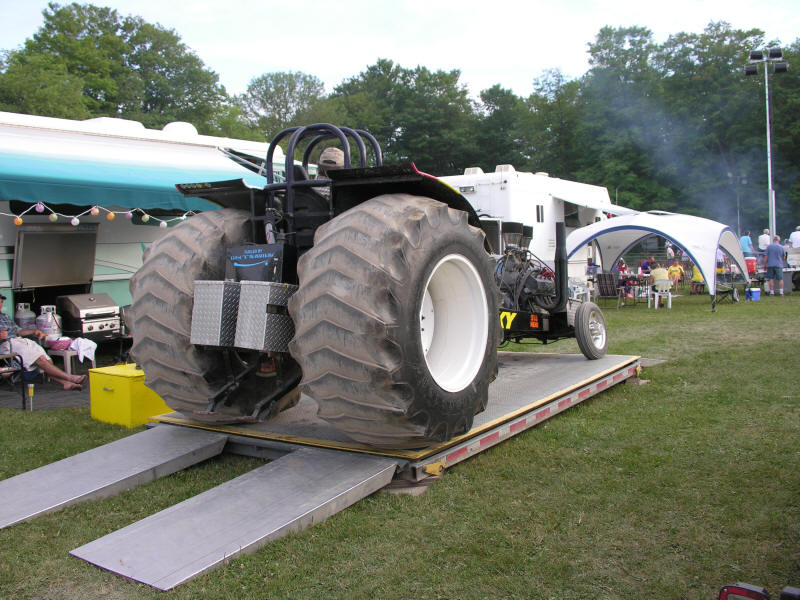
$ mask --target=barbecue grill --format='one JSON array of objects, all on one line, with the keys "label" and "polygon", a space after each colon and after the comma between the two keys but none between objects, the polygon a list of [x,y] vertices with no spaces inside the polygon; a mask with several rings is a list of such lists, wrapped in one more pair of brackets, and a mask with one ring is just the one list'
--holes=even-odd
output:
[{"label": "barbecue grill", "polygon": [[56,301],[59,313],[62,318],[62,326],[63,334],[70,337],[82,337],[96,342],[118,338],[120,331],[120,308],[107,293],[99,293],[97,294],[76,294],[57,297]]}]

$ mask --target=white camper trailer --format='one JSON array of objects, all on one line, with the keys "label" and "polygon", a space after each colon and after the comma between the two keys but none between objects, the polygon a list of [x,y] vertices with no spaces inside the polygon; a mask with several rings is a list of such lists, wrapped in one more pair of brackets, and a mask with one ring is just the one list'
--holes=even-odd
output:
[{"label": "white camper trailer", "polygon": [[[532,227],[530,251],[542,260],[552,264],[555,247],[555,222],[562,221],[566,224],[567,234],[576,229],[607,218],[608,214],[626,214],[636,212],[611,203],[607,189],[603,187],[568,181],[552,177],[545,173],[518,172],[512,165],[498,165],[493,173],[484,173],[480,167],[467,168],[463,175],[440,178],[452,186],[467,198],[481,218],[496,219],[502,222],[513,222]],[[590,246],[570,256],[569,277],[584,277],[587,260],[590,256]],[[497,252],[502,250],[502,241],[493,244]]]},{"label": "white camper trailer", "polygon": [[[54,298],[63,294],[108,293],[120,307],[130,303],[129,279],[142,263],[142,254],[148,245],[184,216],[218,207],[210,201],[185,197],[175,189],[175,184],[241,178],[251,185],[262,187],[267,180],[261,175],[269,144],[202,135],[189,123],[169,123],[161,130],[147,129],[139,122],[110,118],[96,118],[82,121],[0,112],[0,291],[13,300],[6,303],[6,311],[13,312],[16,303],[55,304]],[[283,156],[275,156],[276,170],[283,170]]]}]

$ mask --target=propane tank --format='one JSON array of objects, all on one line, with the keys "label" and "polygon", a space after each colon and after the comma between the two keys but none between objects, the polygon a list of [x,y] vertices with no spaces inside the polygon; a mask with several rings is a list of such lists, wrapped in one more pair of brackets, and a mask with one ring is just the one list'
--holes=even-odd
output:
[{"label": "propane tank", "polygon": [[35,320],[36,327],[47,336],[48,341],[52,339],[58,339],[61,335],[61,321],[60,316],[56,314],[56,307],[53,305],[43,305],[41,308],[41,313]]},{"label": "propane tank", "polygon": [[29,303],[18,303],[16,306],[16,311],[14,315],[14,320],[21,329],[31,329],[35,327],[36,319],[36,315],[31,309]]}]

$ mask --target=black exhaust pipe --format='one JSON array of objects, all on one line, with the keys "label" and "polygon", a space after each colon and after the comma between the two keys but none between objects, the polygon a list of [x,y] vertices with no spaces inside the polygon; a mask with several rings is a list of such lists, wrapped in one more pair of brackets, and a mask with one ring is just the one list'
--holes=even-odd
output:
[{"label": "black exhaust pipe", "polygon": [[555,276],[555,286],[556,290],[555,305],[550,312],[555,313],[565,312],[568,295],[568,266],[566,248],[566,232],[564,222],[556,222],[556,247],[554,260]]}]

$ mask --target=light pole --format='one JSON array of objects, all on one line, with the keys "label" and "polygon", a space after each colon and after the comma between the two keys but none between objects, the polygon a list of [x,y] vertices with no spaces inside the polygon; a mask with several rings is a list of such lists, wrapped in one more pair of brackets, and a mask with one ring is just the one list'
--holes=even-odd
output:
[{"label": "light pole", "polygon": [[783,62],[782,48],[771,48],[767,50],[754,50],[750,52],[750,65],[745,65],[745,76],[757,75],[758,71],[757,63],[764,63],[765,90],[766,124],[767,164],[768,188],[769,220],[770,236],[776,235],[776,221],[774,189],[772,183],[771,129],[770,122],[769,79],[770,63],[773,63],[774,73],[785,73],[788,69],[788,63]]},{"label": "light pole", "polygon": [[735,186],[736,194],[737,220],[737,235],[741,238],[740,209],[740,185],[747,185],[747,175],[734,175],[728,171],[728,173],[730,184]]}]

